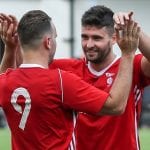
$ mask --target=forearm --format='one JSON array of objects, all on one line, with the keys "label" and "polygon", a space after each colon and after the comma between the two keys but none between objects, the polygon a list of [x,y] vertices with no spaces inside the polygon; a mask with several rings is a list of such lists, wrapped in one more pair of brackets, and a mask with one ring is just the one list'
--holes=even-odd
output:
[{"label": "forearm", "polygon": [[139,41],[139,49],[141,52],[149,61],[150,63],[150,36],[146,35],[145,33],[141,31]]},{"label": "forearm", "polygon": [[8,69],[6,68],[16,68],[16,53],[10,52],[10,49],[9,51],[7,47],[6,46],[4,53],[1,63],[0,69],[0,73],[4,72]]},{"label": "forearm", "polygon": [[105,104],[104,108],[101,113],[104,114],[122,114],[124,112],[127,102],[127,101],[129,94],[132,83],[133,69],[133,63],[134,55],[132,54],[130,55],[124,55],[121,57],[120,64],[119,68],[118,73],[114,82],[112,86],[110,91],[110,95],[107,100]]},{"label": "forearm", "polygon": [[18,46],[16,52],[16,67],[17,67],[21,66],[19,65],[23,63],[23,52],[20,46]]}]

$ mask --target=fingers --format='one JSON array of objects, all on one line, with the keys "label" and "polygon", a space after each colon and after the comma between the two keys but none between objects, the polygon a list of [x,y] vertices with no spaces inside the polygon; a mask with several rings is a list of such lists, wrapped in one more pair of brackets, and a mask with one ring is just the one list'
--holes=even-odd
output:
[{"label": "fingers", "polygon": [[15,26],[19,25],[18,24],[17,18],[15,16],[11,15],[7,15],[3,13],[0,13],[0,23],[5,22],[3,21],[7,21],[8,25],[9,26],[12,22],[14,25]]},{"label": "fingers", "polygon": [[2,39],[4,39],[6,34],[5,31],[7,31],[8,27],[8,23],[9,25],[11,21],[11,18],[6,15],[2,13],[0,13],[0,21],[1,19],[0,26],[0,34]]},{"label": "fingers", "polygon": [[0,17],[2,21],[6,21],[5,20],[10,24],[12,22],[13,22],[12,18],[5,14],[1,13],[0,12]]},{"label": "fingers", "polygon": [[131,53],[135,53],[135,51],[136,51],[138,47],[139,41],[140,28],[137,23],[132,21],[128,21],[125,26],[123,31],[123,35],[120,39],[121,42],[120,43],[121,47],[125,47],[123,48],[127,50],[125,51]]},{"label": "fingers", "polygon": [[128,21],[126,22],[127,28],[127,33],[128,37],[132,37],[133,33],[133,29],[135,24],[136,23],[132,21]]},{"label": "fingers", "polygon": [[6,36],[5,32],[7,29],[8,28],[7,21],[2,21],[0,24],[0,35],[3,41],[4,39],[5,41],[5,34]]},{"label": "fingers", "polygon": [[8,22],[7,21],[3,21],[3,23],[1,23],[1,36],[2,40],[6,43],[8,39],[9,36],[10,38],[10,34],[12,37],[12,32],[10,30],[10,26],[12,29],[12,25],[9,25],[8,27]]},{"label": "fingers", "polygon": [[128,27],[125,23],[124,27],[123,25],[122,28],[115,28],[116,30],[116,35],[118,40],[128,39],[127,38],[128,34],[127,30],[128,32]]},{"label": "fingers", "polygon": [[124,12],[115,13],[113,17],[113,18],[115,22],[115,27],[114,25],[115,29],[122,29],[126,23],[126,21],[132,21],[133,19],[133,12],[131,11],[132,12],[126,12],[128,13]]},{"label": "fingers", "polygon": [[7,30],[7,35],[5,35],[6,39],[6,41],[8,41],[12,38],[13,34],[12,30],[13,32],[13,24],[10,24]]},{"label": "fingers", "polygon": [[126,25],[124,27],[124,31],[123,29],[124,33],[124,38],[131,39],[135,39],[139,37],[140,29],[140,27],[139,27],[137,22],[131,21],[126,21]]},{"label": "fingers", "polygon": [[141,29],[140,28],[138,24],[138,23],[135,22],[133,28],[133,37],[138,38],[139,38]]},{"label": "fingers", "polygon": [[128,13],[129,19],[129,20],[133,20],[132,16],[133,18],[133,11],[132,11]]},{"label": "fingers", "polygon": [[11,15],[7,15],[2,13],[0,13],[0,34],[1,38],[9,50],[14,50],[14,51],[16,50],[18,45],[19,45],[19,42],[17,32],[18,22],[15,16]]},{"label": "fingers", "polygon": [[6,39],[7,32],[8,26],[8,22],[7,21],[3,21],[2,26],[2,30],[1,35],[3,40],[5,41]]},{"label": "fingers", "polygon": [[121,37],[123,38],[127,38],[132,36],[133,32],[134,21],[133,20],[133,12],[131,11],[129,12],[123,12],[115,13],[113,17],[113,18],[115,22],[115,29],[119,30],[121,30],[117,32],[118,35],[121,39]]},{"label": "fingers", "polygon": [[4,41],[5,40],[6,40],[7,37],[10,37],[11,34],[11,36],[15,34],[16,34],[18,25],[18,22],[15,16],[11,15],[7,15],[3,13],[0,13],[0,35]]},{"label": "fingers", "polygon": [[134,21],[132,17],[133,17],[133,12],[128,12],[130,13],[119,13],[118,15],[118,13],[114,15],[114,17],[117,28],[115,28],[116,30],[117,41],[118,45],[120,48],[122,52],[123,53],[130,54],[134,54],[138,47],[139,41],[140,32],[140,28],[137,22]]},{"label": "fingers", "polygon": [[128,28],[126,24],[125,24],[123,28],[122,29],[122,36],[121,34],[120,38],[125,39],[127,39],[128,35],[127,30],[128,32]]},{"label": "fingers", "polygon": [[124,25],[126,20],[128,21],[129,20],[133,20],[132,16],[133,18],[133,12],[131,11],[132,12],[126,12],[128,13],[124,12],[115,13],[113,17],[113,18],[116,24]]},{"label": "fingers", "polygon": [[0,19],[3,20],[7,20],[9,22],[17,22],[17,18],[15,16],[11,15],[7,15],[3,13],[0,13]]},{"label": "fingers", "polygon": [[11,15],[8,16],[12,19],[12,20],[11,24],[12,22],[14,26],[13,31],[14,34],[17,32],[18,24],[17,18],[15,16]]},{"label": "fingers", "polygon": [[12,21],[13,22],[17,23],[18,22],[16,17],[12,15],[9,15],[9,19],[10,17]]},{"label": "fingers", "polygon": [[126,24],[127,28],[127,32],[128,38],[135,38],[139,37],[140,29],[140,28],[137,22],[132,21],[128,21]]}]

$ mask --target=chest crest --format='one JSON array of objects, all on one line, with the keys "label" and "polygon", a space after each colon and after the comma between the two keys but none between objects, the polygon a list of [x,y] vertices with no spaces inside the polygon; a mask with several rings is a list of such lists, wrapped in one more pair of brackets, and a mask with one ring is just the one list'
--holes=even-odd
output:
[{"label": "chest crest", "polygon": [[107,73],[109,72],[105,73],[106,78],[106,82],[108,87],[111,86],[114,80],[115,73]]}]

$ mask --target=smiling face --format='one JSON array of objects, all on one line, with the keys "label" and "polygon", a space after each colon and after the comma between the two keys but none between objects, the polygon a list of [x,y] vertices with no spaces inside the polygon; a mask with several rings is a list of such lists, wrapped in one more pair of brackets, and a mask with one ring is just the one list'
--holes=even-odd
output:
[{"label": "smiling face", "polygon": [[113,35],[110,35],[106,27],[98,28],[94,26],[83,26],[82,28],[82,32],[81,36],[82,40],[82,46],[84,54],[87,60],[93,63],[97,63],[96,64],[103,62],[107,57],[110,53],[112,49],[113,44],[115,43],[115,39]]}]

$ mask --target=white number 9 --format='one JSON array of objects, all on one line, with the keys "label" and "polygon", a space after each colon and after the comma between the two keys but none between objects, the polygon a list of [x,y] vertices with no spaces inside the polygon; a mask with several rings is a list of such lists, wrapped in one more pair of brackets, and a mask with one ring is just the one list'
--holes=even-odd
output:
[{"label": "white number 9", "polygon": [[[11,98],[11,102],[15,110],[21,114],[22,114],[22,115],[19,125],[19,129],[20,127],[23,131],[24,130],[28,116],[30,112],[31,106],[31,100],[29,92],[28,93],[27,89],[21,87],[19,88],[18,88],[14,90],[12,95]],[[17,105],[17,99],[19,96],[23,96],[25,99],[25,106],[23,111],[22,108],[18,103]]]}]

